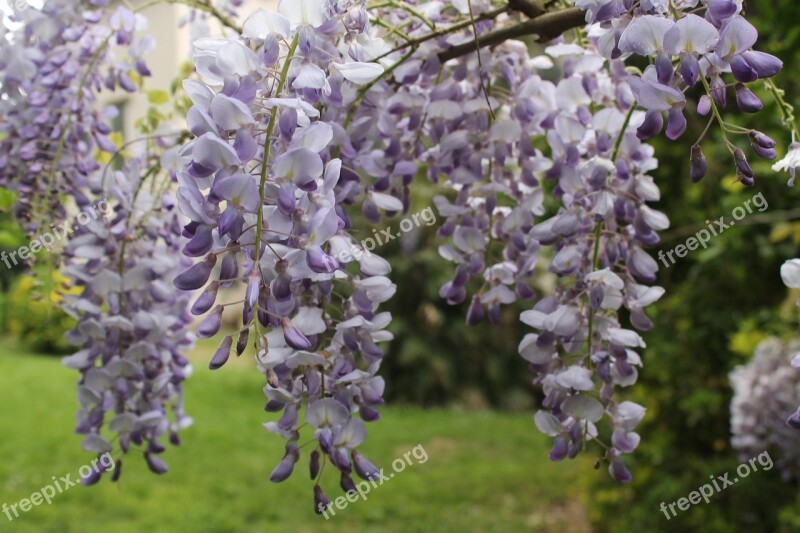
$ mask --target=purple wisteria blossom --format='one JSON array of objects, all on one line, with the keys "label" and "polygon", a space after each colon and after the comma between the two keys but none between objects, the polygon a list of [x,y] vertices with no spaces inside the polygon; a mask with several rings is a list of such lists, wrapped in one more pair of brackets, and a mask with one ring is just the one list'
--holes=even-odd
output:
[{"label": "purple wisteria blossom", "polygon": [[[663,295],[663,289],[646,285],[654,280],[657,264],[643,249],[658,242],[657,232],[670,226],[666,216],[645,204],[659,199],[658,189],[647,173],[657,167],[652,150],[637,138],[636,131],[647,119],[645,112],[633,110],[632,79],[618,61],[607,72],[601,68],[606,60],[590,49],[559,43],[547,49],[547,55],[531,58],[522,43],[506,42],[478,60],[476,55],[441,65],[435,55],[444,43],[428,41],[403,62],[403,49],[387,55],[392,64],[399,64],[391,79],[377,83],[363,96],[366,103],[347,113],[349,145],[341,152],[345,166],[373,179],[375,189],[396,196],[407,206],[409,186],[420,160],[429,178],[454,194],[434,198],[443,221],[438,233],[448,241],[439,248],[442,256],[456,265],[453,278],[441,287],[440,295],[452,305],[470,301],[467,322],[499,321],[501,307],[521,300],[533,307],[520,317],[537,332],[526,335],[518,347],[547,395],[542,410],[536,415],[537,427],[554,438],[553,460],[576,456],[586,441],[600,442],[612,476],[623,482],[631,480],[621,455],[632,452],[640,440],[634,429],[645,413],[644,407],[615,399],[613,389],[634,384],[641,361],[636,349],[645,347],[640,335],[618,323],[617,310],[627,307],[633,328],[647,331],[653,325],[642,310]],[[568,281],[551,294],[540,296],[534,289],[544,269]],[[422,24],[409,23],[407,15],[386,10],[381,17],[406,27],[410,37],[426,32]],[[545,208],[543,181],[550,181],[563,207],[555,214]],[[508,91],[485,94],[480,75],[502,80]],[[444,10],[427,14],[435,25],[447,25],[456,14]],[[611,419],[613,434],[601,439],[596,425],[604,415]],[[556,83],[542,79],[541,73],[559,64],[563,77]],[[686,102],[681,92],[665,85],[674,99],[663,111]],[[547,139],[548,153],[533,147],[529,139],[539,136]],[[476,294],[469,294],[470,280],[481,279],[483,286]],[[592,102],[604,102],[603,108],[592,113]]]},{"label": "purple wisteria blossom", "polygon": [[[336,154],[353,151],[340,125],[327,119],[320,107],[330,113],[345,106],[344,98],[383,75],[384,67],[370,61],[372,48],[384,49],[370,34],[363,2],[281,1],[277,14],[259,10],[245,21],[242,38],[197,40],[194,45],[194,62],[200,79],[183,82],[193,104],[188,116],[188,129],[196,136],[180,151],[186,166],[179,176],[178,203],[190,221],[182,231],[189,240],[183,251],[187,256],[201,259],[175,279],[177,287],[187,290],[203,289],[192,310],[199,315],[211,309],[197,332],[202,336],[216,336],[224,303],[215,307],[216,287],[241,283],[245,288],[238,353],[253,339],[260,371],[266,376],[267,411],[283,411],[280,420],[264,425],[287,440],[286,453],[269,478],[276,483],[288,478],[300,456],[300,427],[307,424],[313,428],[318,462],[320,453],[339,470],[343,487],[352,485],[353,462],[367,462],[356,450],[366,436],[365,423],[379,419],[378,406],[382,405],[383,380],[376,376],[384,353],[380,344],[393,338],[386,328],[392,319],[388,313],[377,313],[379,304],[392,297],[395,287],[382,270],[344,260],[336,251],[355,247],[347,232],[350,222],[343,206],[361,193],[373,210],[402,209],[402,203],[352,182]],[[233,339],[226,337],[210,367],[223,366]],[[315,479],[315,499],[323,502],[319,481]]]},{"label": "purple wisteria blossom", "polygon": [[[151,190],[163,190],[163,182],[154,187],[152,180],[172,181],[172,175],[147,173],[147,168],[162,163],[144,156],[131,158],[121,171],[97,171],[90,175],[87,184],[87,198],[102,198],[114,205],[112,213],[79,226],[67,244],[62,272],[69,281],[69,290],[64,297],[63,308],[79,321],[67,335],[69,341],[80,347],[79,351],[64,359],[64,365],[82,372],[78,388],[79,410],[76,432],[84,436],[83,449],[96,453],[127,453],[137,446],[143,452],[147,465],[154,473],[163,474],[168,468],[159,457],[167,443],[179,444],[178,432],[193,422],[184,412],[182,382],[191,375],[191,364],[182,354],[192,347],[194,337],[189,328],[192,318],[188,311],[189,299],[172,287],[172,280],[185,264],[179,253],[181,242],[180,218],[172,194],[152,194]],[[162,157],[165,163],[170,157],[169,149]],[[90,484],[99,480],[98,476],[84,481]],[[118,471],[113,474],[114,481],[120,476]],[[121,468],[121,459],[117,459],[117,469]]]},{"label": "purple wisteria blossom", "polygon": [[107,2],[100,0],[85,5],[77,0],[48,0],[40,10],[25,9],[14,16],[22,25],[16,30],[0,37],[5,44],[0,49],[0,82],[4,95],[0,102],[0,185],[17,193],[16,214],[30,232],[64,217],[66,212],[58,194],[66,194],[78,198],[83,195],[89,176],[100,168],[96,159],[97,151],[113,153],[118,149],[109,138],[111,120],[119,113],[114,106],[98,106],[98,94],[107,91],[135,92],[137,88],[131,77],[134,73],[142,78],[151,75],[143,57],[155,47],[154,37],[140,34],[146,29],[146,20],[126,7],[107,8]]},{"label": "purple wisteria blossom", "polygon": [[800,415],[794,413],[800,403],[800,360],[800,345],[796,341],[785,343],[777,339],[767,339],[757,346],[753,359],[746,365],[738,367],[731,373],[730,378],[734,393],[731,403],[731,418],[732,444],[743,460],[766,450],[770,452],[784,479],[797,479],[800,474],[800,457],[797,453],[800,436]]},{"label": "purple wisteria blossom", "polygon": [[[684,91],[702,82],[705,93],[696,107],[702,116],[713,110],[712,121],[716,120],[724,131],[726,126],[721,114],[728,102],[728,76],[733,77],[737,106],[746,113],[758,112],[763,106],[760,100],[745,84],[774,76],[782,67],[782,62],[774,56],[753,49],[758,37],[757,30],[740,15],[742,3],[731,0],[707,0],[680,3],[681,10],[670,11],[658,2],[642,2],[640,6],[628,5],[624,15],[617,9],[607,11],[613,2],[601,7],[586,5],[588,20],[598,23],[593,34],[598,36],[599,49],[608,58],[626,57],[631,54],[655,58],[654,64],[648,67],[641,76],[633,76],[630,82],[637,104],[648,112],[638,132],[640,138],[647,139],[660,133],[665,125],[663,114],[667,114],[665,135],[673,141],[681,137],[686,129]],[[754,175],[743,151],[726,138],[726,144],[734,158],[739,179],[748,186],[753,184]],[[757,156],[773,160],[777,155],[772,148],[761,143],[751,143]],[[692,181],[699,181],[706,171],[693,164]],[[703,17],[695,13],[698,4],[705,8]],[[616,12],[612,22],[602,15]],[[696,141],[693,153],[699,150],[702,138]]]}]

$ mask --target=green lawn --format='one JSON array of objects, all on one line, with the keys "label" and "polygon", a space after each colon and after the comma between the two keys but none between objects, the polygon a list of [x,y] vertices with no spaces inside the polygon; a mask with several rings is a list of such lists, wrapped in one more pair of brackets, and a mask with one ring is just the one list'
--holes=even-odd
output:
[{"label": "green lawn", "polygon": [[[382,421],[368,425],[369,437],[362,450],[377,466],[390,468],[391,461],[420,443],[427,450],[429,461],[412,466],[327,521],[313,513],[312,490],[304,455],[292,478],[277,486],[266,479],[282,454],[283,442],[260,425],[276,417],[263,411],[262,377],[246,364],[229,365],[211,375],[206,366],[207,346],[201,346],[187,393],[187,406],[196,424],[183,434],[183,445],[163,454],[171,469],[165,476],[151,475],[139,453],[126,457],[121,481],[113,485],[107,478],[93,488],[75,487],[55,497],[51,505],[39,505],[11,523],[0,513],[0,530],[71,532],[155,532],[372,531],[587,531],[585,512],[576,497],[582,476],[598,475],[585,460],[556,464],[548,461],[549,440],[535,429],[531,415],[392,407],[384,408]],[[75,389],[77,374],[61,365],[58,358],[30,355],[7,343],[0,343],[0,384],[4,407],[0,413],[0,503],[13,504],[51,482],[51,477],[73,474],[93,457],[80,449],[80,437],[72,433],[76,408]],[[330,497],[341,494],[332,475],[325,488]]]}]

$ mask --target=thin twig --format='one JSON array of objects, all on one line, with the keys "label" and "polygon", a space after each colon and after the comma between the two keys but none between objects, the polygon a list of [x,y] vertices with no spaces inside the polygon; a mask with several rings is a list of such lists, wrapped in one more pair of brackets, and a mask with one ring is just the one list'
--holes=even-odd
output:
[{"label": "thin twig", "polygon": [[476,48],[479,71],[480,88],[484,95],[491,118],[495,120],[496,118],[483,77],[483,67],[478,40],[479,35],[477,30],[471,0],[468,0],[468,5],[470,18],[472,25],[473,34],[476,38],[475,43]]},{"label": "thin twig", "polygon": [[585,13],[577,8],[570,8],[545,14],[513,26],[504,28],[485,34],[474,41],[469,42],[446,49],[438,54],[439,60],[443,62],[476,52],[476,48],[482,48],[497,45],[509,40],[531,35],[536,35],[539,42],[546,42],[560,35],[567,30],[585,25]]}]

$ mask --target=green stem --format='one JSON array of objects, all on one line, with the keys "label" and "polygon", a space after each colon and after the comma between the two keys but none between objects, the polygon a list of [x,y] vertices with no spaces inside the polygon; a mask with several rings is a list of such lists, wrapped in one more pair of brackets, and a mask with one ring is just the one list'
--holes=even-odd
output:
[{"label": "green stem", "polygon": [[356,108],[361,102],[363,98],[370,89],[374,87],[377,83],[385,78],[412,56],[415,51],[415,48],[413,48],[400,58],[396,63],[385,69],[383,73],[377,78],[371,82],[365,85],[359,90],[353,103],[350,107],[343,126],[345,129],[349,126]]},{"label": "green stem", "polygon": [[[594,234],[594,240],[595,238],[592,260],[592,272],[596,270],[598,261],[600,240],[602,235],[602,223],[598,222],[595,227]],[[590,310],[590,313],[588,323],[588,336],[587,340],[588,346],[588,356],[591,357],[593,340],[594,312]]]},{"label": "green stem", "polygon": [[407,42],[410,42],[412,39],[409,35],[403,32],[379,18],[372,18],[371,21],[375,24],[381,26],[392,34],[396,35]]},{"label": "green stem", "polygon": [[197,0],[151,0],[135,8],[134,12],[139,12],[159,4],[174,4],[185,5],[208,13],[220,21],[220,23],[239,34],[244,30],[235,21],[218,10],[208,2]]},{"label": "green stem", "polygon": [[[269,161],[271,148],[272,138],[277,121],[278,108],[274,107],[271,112],[263,147],[264,152],[260,172],[259,194],[260,198],[258,209],[255,242],[255,251],[254,251],[256,267],[260,264],[261,248],[261,243],[263,231],[263,209],[265,200],[267,177],[267,166]],[[289,48],[282,70],[276,91],[273,96],[279,97],[283,90],[288,78],[288,74],[291,62],[294,56],[299,40],[299,33],[296,33],[294,38]],[[258,326],[256,322],[256,328],[258,331]]]},{"label": "green stem", "polygon": [[720,114],[713,96],[711,89],[705,76],[699,76],[704,86],[707,95],[710,101],[711,105],[712,112],[717,121],[718,121],[723,138],[727,146],[730,150],[733,145],[728,139],[726,134],[725,123]]},{"label": "green stem", "polygon": [[785,92],[776,85],[772,79],[768,79],[764,82],[767,90],[771,92],[779,108],[783,118],[783,124],[791,129],[793,142],[800,139],[800,134],[797,127],[794,112],[794,107],[784,100]]},{"label": "green stem", "polygon": [[630,123],[633,114],[636,108],[636,104],[632,104],[629,109],[625,117],[622,127],[621,131],[618,136],[615,143],[611,158],[611,162],[616,162],[624,135]]},{"label": "green stem", "polygon": [[[443,29],[438,29],[422,36],[400,45],[388,51],[373,60],[377,62],[392,54],[403,50],[409,47],[416,48],[421,44],[435,38],[454,33],[472,26],[473,22],[472,20],[467,20]],[[493,20],[510,9],[507,5],[497,9],[481,14],[473,19],[477,22],[485,20]]]},{"label": "green stem", "polygon": [[[48,179],[48,185],[47,190],[39,206],[45,209],[55,182],[55,177],[59,163],[62,157],[70,127],[72,123],[73,115],[69,114],[59,137],[57,148],[51,166],[51,170]],[[111,32],[100,45],[92,57],[87,67],[80,80],[78,88],[79,94],[83,91],[89,76],[99,60],[101,56],[108,46],[111,38],[115,35],[115,32]],[[40,209],[33,210],[38,213]],[[38,214],[35,217],[39,218]]]},{"label": "green stem", "polygon": [[403,10],[416,17],[432,30],[436,30],[435,24],[423,14],[413,7],[407,4],[393,0],[390,0],[389,4],[393,7]]},{"label": "green stem", "polygon": [[[615,142],[614,149],[612,153],[611,161],[615,162],[619,154],[621,144],[636,107],[635,103],[629,108],[620,132]],[[598,222],[595,227],[594,232],[594,244],[592,258],[592,271],[596,270],[598,265],[600,242],[602,236],[603,222]],[[594,312],[590,312],[588,323],[588,336],[587,340],[588,346],[588,355],[591,356],[592,350],[594,326]]]},{"label": "green stem", "polygon": [[487,88],[483,78],[483,66],[479,41],[479,37],[473,11],[471,0],[468,0],[468,4],[470,20],[472,23],[472,30],[475,40],[477,57],[479,72],[478,72],[480,83],[480,88],[484,95],[490,116],[490,123],[496,119]]}]

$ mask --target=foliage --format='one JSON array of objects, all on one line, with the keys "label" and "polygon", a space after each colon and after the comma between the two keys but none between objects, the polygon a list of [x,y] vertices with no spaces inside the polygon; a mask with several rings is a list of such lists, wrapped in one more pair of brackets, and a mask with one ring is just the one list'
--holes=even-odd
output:
[{"label": "foliage", "polygon": [[47,284],[38,283],[37,278],[28,275],[18,276],[9,291],[1,296],[2,300],[0,324],[5,335],[15,339],[23,346],[30,350],[52,354],[68,354],[73,347],[65,338],[65,334],[75,323],[74,319],[67,315],[59,306],[61,299],[61,286],[66,280],[58,270],[41,270],[40,280],[43,276],[52,276]]},{"label": "foliage", "polygon": [[[25,235],[14,216],[13,211],[16,195],[10,191],[0,188],[0,253],[7,253],[15,250],[25,242]],[[5,264],[0,264],[0,287],[4,291],[8,290],[13,280],[23,269],[23,265],[9,265],[13,268],[7,268]]]}]

